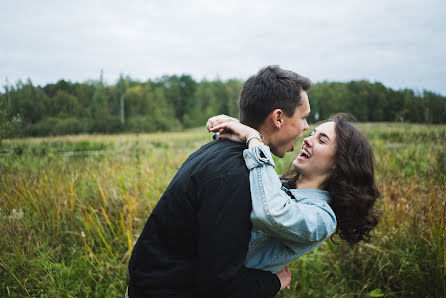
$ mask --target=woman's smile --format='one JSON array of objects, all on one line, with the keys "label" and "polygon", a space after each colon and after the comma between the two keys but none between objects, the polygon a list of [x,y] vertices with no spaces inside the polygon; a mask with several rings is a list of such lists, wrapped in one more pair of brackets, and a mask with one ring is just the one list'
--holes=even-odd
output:
[{"label": "woman's smile", "polygon": [[311,155],[307,149],[306,148],[302,148],[299,155],[298,155],[297,159],[300,160],[307,160],[311,159]]},{"label": "woman's smile", "polygon": [[326,122],[315,128],[308,138],[307,136],[302,143],[301,150],[293,163],[294,167],[298,170],[301,175],[309,177],[312,176],[327,176],[332,170],[334,163],[334,156],[336,152],[336,139],[335,126],[334,122]]}]

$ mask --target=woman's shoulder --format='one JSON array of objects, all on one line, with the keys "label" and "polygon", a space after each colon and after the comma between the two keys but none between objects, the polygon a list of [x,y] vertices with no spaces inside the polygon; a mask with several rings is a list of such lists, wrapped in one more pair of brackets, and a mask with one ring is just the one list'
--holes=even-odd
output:
[{"label": "woman's shoulder", "polygon": [[295,204],[304,204],[302,205],[317,207],[313,210],[323,211],[333,219],[334,227],[336,226],[336,216],[330,205],[331,198],[328,191],[316,189],[289,189],[290,192],[294,198]]},{"label": "woman's shoulder", "polygon": [[297,200],[310,200],[316,202],[320,201],[321,202],[331,203],[330,202],[331,198],[328,192],[328,191],[317,189],[288,189],[291,193],[296,199]]}]

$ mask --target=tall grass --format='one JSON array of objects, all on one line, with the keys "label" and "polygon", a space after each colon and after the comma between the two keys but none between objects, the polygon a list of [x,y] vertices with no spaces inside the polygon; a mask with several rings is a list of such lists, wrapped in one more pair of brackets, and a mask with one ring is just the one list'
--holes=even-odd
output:
[{"label": "tall grass", "polygon": [[[84,136],[13,140],[6,141],[0,151],[0,233],[0,296],[19,296],[108,297],[122,296],[127,283],[127,264],[134,244],[150,212],[174,175],[187,156],[209,140],[210,136],[203,130],[192,130],[185,133],[151,134],[108,136]],[[338,245],[328,241],[316,250],[294,262],[291,267],[293,278],[291,291],[282,291],[280,297],[350,297],[355,296],[446,297],[445,264],[446,160],[445,146],[446,126],[363,124],[359,128],[365,132],[374,149],[377,165],[377,179],[381,194],[378,206],[384,213],[371,243],[350,247],[337,238]],[[289,153],[284,160],[277,160],[277,172],[284,172],[294,155]]]}]

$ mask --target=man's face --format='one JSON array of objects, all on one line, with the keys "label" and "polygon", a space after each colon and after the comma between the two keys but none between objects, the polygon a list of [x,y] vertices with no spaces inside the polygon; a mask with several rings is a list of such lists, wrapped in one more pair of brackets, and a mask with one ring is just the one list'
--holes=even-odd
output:
[{"label": "man's face", "polygon": [[279,129],[271,137],[270,143],[269,145],[273,154],[281,158],[286,154],[284,153],[294,150],[294,144],[295,140],[301,137],[303,132],[308,129],[308,124],[306,119],[310,113],[310,107],[307,94],[305,91],[301,91],[301,101],[302,103],[299,107],[298,105],[292,117],[287,117],[284,113],[281,120],[281,125]]}]

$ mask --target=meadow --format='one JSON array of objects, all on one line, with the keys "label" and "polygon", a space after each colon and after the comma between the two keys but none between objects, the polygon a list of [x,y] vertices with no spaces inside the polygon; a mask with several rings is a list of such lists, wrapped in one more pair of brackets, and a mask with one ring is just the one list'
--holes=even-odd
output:
[{"label": "meadow", "polygon": [[[113,135],[88,135],[4,140],[0,150],[0,297],[122,297],[127,283],[127,265],[134,245],[148,216],[175,173],[189,154],[212,139],[204,129],[194,129],[183,132]],[[376,163],[376,178],[381,195],[377,204],[383,215],[371,243],[350,247],[337,237],[326,242],[316,250],[291,264],[292,280],[291,290],[279,293],[278,297],[446,297],[446,234],[445,230],[446,194],[446,126],[389,123],[373,124],[364,123],[357,126],[366,134],[374,150]],[[276,161],[276,171],[281,174],[288,168],[296,153],[288,153],[284,159]]]}]

